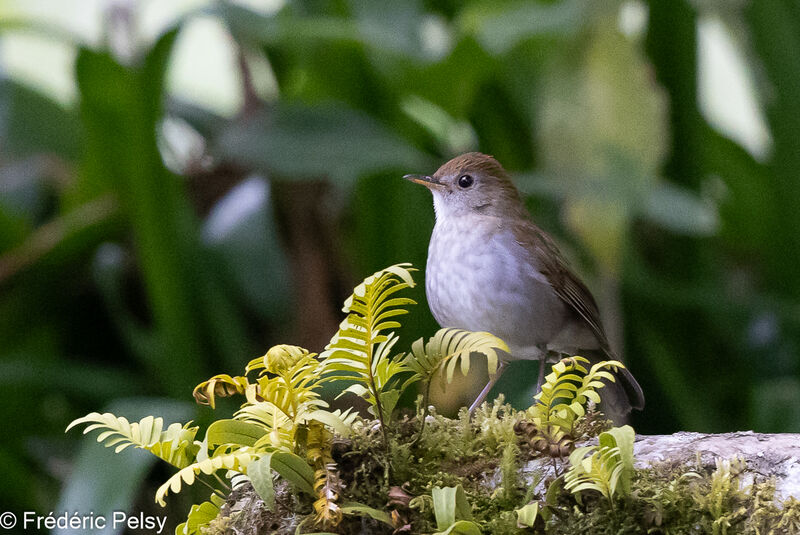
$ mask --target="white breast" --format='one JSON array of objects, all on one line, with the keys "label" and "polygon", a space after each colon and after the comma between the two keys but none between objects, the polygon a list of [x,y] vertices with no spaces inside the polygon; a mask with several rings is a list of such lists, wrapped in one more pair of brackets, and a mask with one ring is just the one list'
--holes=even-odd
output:
[{"label": "white breast", "polygon": [[544,276],[508,228],[504,228],[500,220],[492,217],[456,216],[443,217],[437,212],[437,221],[430,243],[426,277],[426,291],[433,315],[443,327],[455,327],[477,331],[488,331],[504,339],[509,345],[515,358],[538,358],[537,346],[545,345],[555,337],[562,328],[567,315],[566,306],[554,292]]}]

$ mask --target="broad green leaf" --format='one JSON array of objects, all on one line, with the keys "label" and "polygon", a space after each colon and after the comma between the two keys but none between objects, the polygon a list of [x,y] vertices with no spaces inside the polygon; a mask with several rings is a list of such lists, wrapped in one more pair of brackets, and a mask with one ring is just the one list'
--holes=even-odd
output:
[{"label": "broad green leaf", "polygon": [[210,500],[191,506],[186,522],[179,524],[176,528],[175,535],[193,535],[202,532],[201,528],[206,526],[219,515],[220,508],[225,501],[215,494],[211,494]]},{"label": "broad green leaf", "polygon": [[334,430],[338,434],[343,437],[347,437],[350,433],[350,429],[344,422],[340,416],[330,411],[319,409],[309,413],[304,417],[308,420],[315,420],[320,422]]},{"label": "broad green leaf", "polygon": [[515,510],[517,517],[517,523],[519,527],[533,527],[539,512],[539,506],[538,502],[533,502]]},{"label": "broad green leaf", "polygon": [[467,501],[466,495],[461,485],[454,487],[433,487],[432,493],[434,513],[437,524],[437,529],[444,530],[450,527],[458,520],[471,520],[472,517],[471,508]]},{"label": "broad green leaf", "polygon": [[343,503],[341,507],[343,515],[366,515],[389,526],[394,527],[391,517],[387,512],[373,508],[363,504],[355,502]]},{"label": "broad green leaf", "polygon": [[271,465],[273,452],[268,452],[260,458],[249,465],[247,470],[247,474],[252,484],[255,491],[264,502],[265,506],[268,511],[273,511],[275,504],[275,493],[273,475]]},{"label": "broad green leaf", "polygon": [[230,3],[219,4],[211,11],[223,18],[236,38],[245,42],[263,45],[305,49],[316,44],[359,43],[377,51],[386,52],[419,60],[427,56],[418,29],[422,21],[422,14],[417,2],[375,4],[368,2],[357,2],[352,4],[353,16],[347,17],[324,15],[311,15],[301,16],[289,10],[270,16]]},{"label": "broad green leaf", "polygon": [[621,427],[615,427],[607,431],[600,434],[599,439],[600,446],[613,447],[619,448],[619,453],[622,465],[621,466],[620,482],[622,486],[622,491],[625,495],[630,493],[631,478],[634,470],[634,452],[635,432],[631,426],[626,425]]},{"label": "broad green leaf", "polygon": [[229,444],[243,446],[253,446],[262,437],[268,432],[264,427],[255,424],[232,419],[224,419],[213,422],[209,427],[206,433],[206,439],[209,445],[212,446],[223,444]]},{"label": "broad green leaf", "polygon": [[400,390],[396,388],[392,388],[385,390],[380,393],[380,398],[383,409],[387,415],[391,415],[393,412],[396,406],[401,394]]},{"label": "broad green leaf", "polygon": [[337,104],[330,104],[311,107],[280,102],[267,112],[230,123],[213,143],[212,150],[217,156],[267,173],[273,177],[292,180],[317,179],[328,176],[341,185],[350,185],[361,175],[387,169],[412,169],[425,167],[426,159],[419,151],[377,122],[360,112]]},{"label": "broad green leaf", "polygon": [[2,112],[0,119],[0,143],[5,157],[23,158],[42,153],[48,153],[57,155],[69,161],[74,161],[79,157],[83,132],[76,113],[67,109],[34,89],[3,76],[0,80],[0,100]]},{"label": "broad green leaf", "polygon": [[651,221],[669,230],[677,233],[695,236],[707,236],[715,234],[719,228],[720,222],[718,213],[715,205],[700,198],[689,191],[678,186],[667,182],[661,182],[652,189],[650,193],[644,201],[644,216]]},{"label": "broad green leaf", "polygon": [[314,471],[304,459],[292,453],[281,451],[275,451],[271,457],[271,467],[280,475],[299,489],[311,496],[315,496],[314,487]]},{"label": "broad green leaf", "polygon": [[563,38],[574,34],[580,29],[589,8],[587,0],[565,0],[557,3],[527,2],[520,1],[491,4],[483,3],[472,4],[462,13],[460,24],[464,31],[474,35],[484,48],[493,54],[503,54],[521,42],[536,38]]},{"label": "broad green leaf", "polygon": [[481,531],[479,525],[472,521],[462,520],[454,523],[444,530],[436,533],[433,535],[481,535]]}]

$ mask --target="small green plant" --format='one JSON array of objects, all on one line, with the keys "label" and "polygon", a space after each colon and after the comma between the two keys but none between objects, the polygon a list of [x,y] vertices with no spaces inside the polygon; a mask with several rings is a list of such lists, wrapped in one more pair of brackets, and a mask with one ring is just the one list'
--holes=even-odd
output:
[{"label": "small green plant", "polygon": [[534,526],[539,513],[539,506],[538,502],[533,502],[515,510],[515,514],[517,515],[517,525],[521,528],[529,528]]},{"label": "small green plant", "polygon": [[453,487],[433,487],[432,492],[432,503],[438,531],[433,535],[481,535],[480,526],[472,521],[472,512],[462,485]]},{"label": "small green plant", "polygon": [[322,355],[324,359],[324,366],[328,379],[340,379],[353,382],[343,393],[353,393],[362,397],[370,404],[370,412],[379,420],[386,445],[389,441],[386,437],[388,421],[402,392],[399,383],[401,374],[410,371],[401,359],[390,359],[390,353],[398,338],[391,330],[399,328],[401,324],[393,318],[409,313],[403,306],[416,303],[412,299],[394,296],[398,291],[415,286],[411,273],[410,264],[398,264],[377,272],[364,280],[346,301],[343,310],[348,314]]},{"label": "small green plant", "polygon": [[456,366],[460,366],[461,374],[468,375],[470,365],[470,358],[473,353],[486,355],[489,374],[496,373],[499,363],[499,351],[510,352],[509,348],[501,339],[487,332],[474,332],[452,328],[441,328],[426,344],[421,337],[412,344],[411,351],[404,356],[402,362],[412,373],[403,388],[417,381],[422,381],[422,407],[421,426],[417,440],[422,436],[428,411],[431,385],[438,374],[442,388],[454,378]]},{"label": "small green plant", "polygon": [[599,446],[588,446],[575,449],[569,457],[571,467],[565,475],[565,488],[575,494],[582,491],[591,490],[601,493],[609,502],[613,509],[613,498],[616,492],[624,497],[630,494],[632,476],[634,467],[633,450],[635,434],[632,428],[628,425],[614,428],[599,434]]},{"label": "small green plant", "polygon": [[528,421],[517,428],[530,436],[530,443],[534,450],[542,452],[552,457],[564,457],[574,448],[576,422],[586,414],[586,406],[588,402],[595,404],[600,403],[599,390],[605,386],[605,381],[615,382],[612,371],[625,366],[619,361],[601,361],[587,369],[588,359],[578,356],[564,358],[553,366],[551,373],[547,375],[541,390],[534,398],[536,403],[527,411]]},{"label": "small green plant", "polygon": [[710,477],[710,489],[695,492],[695,498],[698,504],[705,508],[713,519],[712,530],[712,535],[727,535],[732,527],[743,520],[748,514],[747,509],[736,502],[742,501],[741,482],[739,476],[746,468],[746,464],[744,460],[736,456],[729,460],[719,458],[715,460],[716,468]]},{"label": "small green plant", "polygon": [[[156,491],[156,501],[163,506],[167,495],[199,481],[213,489],[211,500],[194,506],[177,532],[184,534],[200,533],[219,513],[220,507],[231,487],[249,481],[270,512],[276,507],[274,479],[276,474],[287,480],[298,494],[312,499],[313,514],[300,521],[297,530],[309,522],[326,530],[335,528],[345,515],[364,515],[394,527],[392,519],[387,513],[357,502],[339,503],[342,485],[332,450],[333,434],[348,437],[357,417],[349,411],[330,411],[319,390],[329,381],[349,381],[340,395],[353,392],[368,401],[370,413],[378,419],[387,453],[389,442],[389,422],[402,390],[423,379],[427,390],[434,374],[441,369],[450,380],[457,360],[465,374],[469,367],[468,356],[475,352],[485,354],[496,368],[497,351],[508,349],[501,340],[489,334],[442,330],[428,344],[431,356],[422,351],[420,339],[408,355],[390,355],[398,339],[393,330],[401,326],[395,318],[408,312],[404,307],[415,301],[395,294],[414,285],[410,264],[397,264],[367,277],[343,306],[347,316],[321,356],[295,345],[276,345],[263,356],[248,362],[243,376],[217,375],[196,386],[193,393],[196,402],[215,408],[217,398],[239,395],[246,399],[232,418],[216,420],[207,429],[203,440],[198,440],[198,426],[172,424],[165,429],[162,418],[148,417],[133,423],[115,415],[92,413],[71,423],[66,430],[85,423],[84,433],[100,430],[97,440],[119,452],[131,446],[150,451],[179,470]],[[229,485],[217,474],[222,469],[235,485]],[[461,527],[448,527],[445,533],[462,533]],[[414,354],[421,358],[420,365],[409,356]]]},{"label": "small green plant", "polygon": [[[228,532],[240,518],[223,505],[227,496],[247,482],[273,518],[290,519],[281,533],[317,531],[347,533],[363,521],[397,532],[408,531],[414,521],[420,532],[441,535],[477,535],[483,529],[504,534],[531,528],[540,516],[546,523],[556,509],[562,486],[576,494],[594,489],[608,498],[630,492],[633,432],[628,426],[600,434],[599,448],[581,448],[572,453],[569,473],[551,483],[543,509],[528,490],[523,497],[518,426],[524,424],[535,450],[548,452],[554,464],[570,449],[586,413],[585,404],[599,402],[598,390],[614,378],[611,372],[623,364],[613,361],[598,363],[587,369],[588,360],[572,356],[555,364],[533,406],[523,413],[514,411],[498,400],[454,421],[436,417],[422,449],[431,385],[438,380],[443,387],[452,381],[457,370],[468,374],[473,354],[485,355],[489,373],[495,373],[507,344],[490,333],[441,328],[430,340],[416,339],[408,353],[396,353],[398,319],[414,301],[399,294],[414,285],[410,264],[397,264],[368,276],[345,303],[346,318],[321,355],[293,345],[278,345],[248,363],[242,376],[219,374],[194,387],[194,400],[213,409],[220,397],[240,396],[244,400],[232,417],[215,420],[202,435],[198,426],[174,424],[165,427],[162,418],[147,417],[135,423],[111,414],[92,413],[71,423],[66,430],[85,423],[84,433],[99,431],[97,440],[119,452],[131,446],[147,450],[178,469],[156,492],[156,501],[163,506],[167,496],[199,481],[213,490],[209,500],[193,506],[176,533],[185,535]],[[333,411],[322,397],[323,385],[341,385],[339,396],[352,393],[365,399],[377,424],[362,421],[351,409]],[[423,407],[415,419],[393,420],[394,410],[402,391],[419,382]],[[501,485],[484,496],[471,481],[457,474],[466,468],[475,476],[495,469]],[[389,511],[386,504],[390,489],[408,485],[415,481],[416,496],[407,492]],[[489,506],[497,514],[474,519],[470,502]],[[372,491],[353,495],[359,485],[369,486]],[[423,465],[434,469],[432,474],[418,474]],[[342,471],[339,463],[361,463]],[[395,462],[403,479],[393,474]],[[425,448],[436,452],[427,460]],[[416,521],[406,518],[414,509]]]}]

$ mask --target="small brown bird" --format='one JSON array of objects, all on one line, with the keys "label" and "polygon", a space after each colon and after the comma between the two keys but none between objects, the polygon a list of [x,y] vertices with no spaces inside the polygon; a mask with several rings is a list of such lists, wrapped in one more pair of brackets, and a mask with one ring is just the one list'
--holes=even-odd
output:
[{"label": "small brown bird", "polygon": [[[540,360],[537,392],[543,384],[547,360],[556,361],[563,354],[584,356],[593,362],[615,358],[600,320],[598,308],[591,293],[569,268],[552,239],[532,222],[519,194],[503,167],[493,157],[473,151],[457,157],[442,165],[433,176],[408,175],[404,178],[428,187],[433,195],[436,221],[430,243],[426,271],[426,293],[432,313],[441,326],[489,332],[503,339],[512,351],[506,360]],[[606,413],[618,417],[645,406],[641,387],[627,369],[619,369],[614,384],[609,384],[601,391]],[[507,365],[505,360],[470,408],[470,412],[483,401]]]}]

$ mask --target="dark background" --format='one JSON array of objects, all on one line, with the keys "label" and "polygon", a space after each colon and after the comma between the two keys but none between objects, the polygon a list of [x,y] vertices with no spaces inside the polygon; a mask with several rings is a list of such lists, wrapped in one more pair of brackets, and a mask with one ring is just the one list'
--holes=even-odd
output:
[{"label": "dark background", "polygon": [[[0,39],[24,33],[68,43],[75,51],[73,101],[69,105],[10,75],[0,76],[0,421],[4,430],[0,453],[3,476],[0,504],[13,511],[84,507],[110,500],[123,510],[135,501],[150,509],[152,482],[136,493],[151,464],[132,451],[116,457],[63,428],[76,416],[109,409],[135,419],[153,412],[171,421],[209,418],[190,403],[192,386],[216,373],[242,374],[245,363],[276,343],[293,343],[319,352],[339,325],[341,302],[364,276],[392,263],[411,262],[420,269],[414,296],[420,303],[406,319],[399,348],[436,331],[421,288],[433,213],[429,192],[400,178],[407,173],[430,173],[453,155],[472,149],[494,154],[515,176],[535,220],[555,236],[600,301],[609,331],[647,394],[647,408],[631,420],[638,432],[800,431],[800,183],[800,7],[793,1],[726,2],[671,0],[642,2],[373,2],[305,0],[269,13],[223,2],[189,14],[153,40],[137,35],[137,11],[108,10],[103,39],[93,45],[35,20],[0,19]],[[174,41],[200,16],[226,28],[234,54],[237,107],[227,115],[166,90],[164,80],[175,67]],[[710,65],[702,31],[710,25],[723,31],[749,77],[704,86]],[[504,388],[519,407],[531,402],[524,369]],[[743,87],[751,89],[756,119],[732,97]],[[718,111],[746,122],[737,131],[719,118]]]}]

